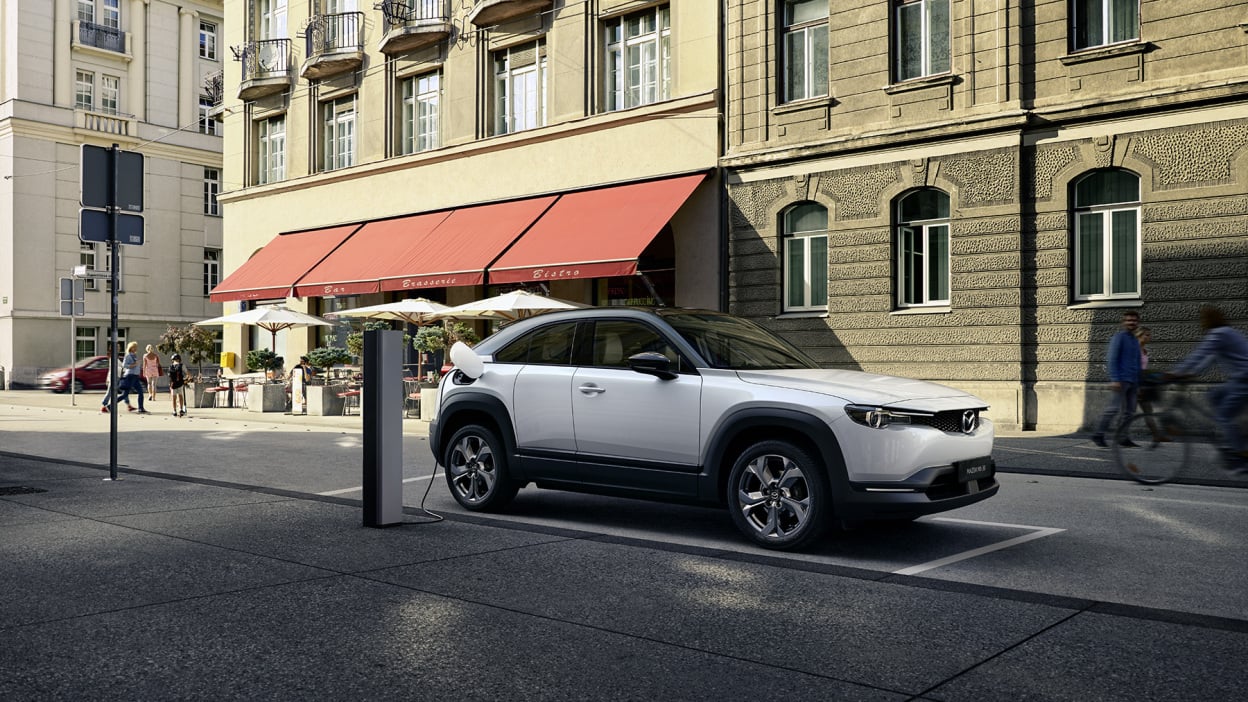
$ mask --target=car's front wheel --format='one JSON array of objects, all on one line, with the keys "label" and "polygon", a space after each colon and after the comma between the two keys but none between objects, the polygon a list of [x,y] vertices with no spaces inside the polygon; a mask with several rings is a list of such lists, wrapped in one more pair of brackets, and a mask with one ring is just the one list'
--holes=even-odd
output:
[{"label": "car's front wheel", "polygon": [[831,521],[832,508],[830,491],[820,461],[803,448],[787,441],[769,440],[756,443],[740,454],[733,466],[728,483],[728,503],[733,521],[739,530],[756,543],[768,549],[788,550],[801,548],[823,535]]},{"label": "car's front wheel", "polygon": [[515,496],[520,486],[510,478],[504,446],[493,430],[481,425],[468,425],[461,428],[452,435],[443,461],[448,487],[458,503],[467,509],[475,511],[491,511],[503,509]]}]

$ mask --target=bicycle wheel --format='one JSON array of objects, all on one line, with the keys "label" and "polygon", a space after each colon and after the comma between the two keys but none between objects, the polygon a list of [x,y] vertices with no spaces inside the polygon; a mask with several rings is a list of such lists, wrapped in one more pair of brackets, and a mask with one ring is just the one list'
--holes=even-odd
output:
[{"label": "bicycle wheel", "polygon": [[1173,430],[1180,426],[1170,416],[1137,414],[1121,427],[1115,438],[1113,452],[1116,464],[1124,474],[1141,483],[1148,484],[1158,484],[1167,482],[1180,472],[1190,458],[1191,444],[1184,436]]}]

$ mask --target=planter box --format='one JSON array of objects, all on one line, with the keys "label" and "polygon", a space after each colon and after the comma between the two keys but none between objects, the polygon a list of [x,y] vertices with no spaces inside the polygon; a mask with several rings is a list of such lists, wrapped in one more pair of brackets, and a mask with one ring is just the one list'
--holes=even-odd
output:
[{"label": "planter box", "polygon": [[286,408],[286,386],[282,383],[274,383],[270,384],[253,384],[249,386],[248,403],[247,411],[256,412],[284,412]]},{"label": "planter box", "polygon": [[435,418],[438,399],[438,388],[436,385],[431,387],[422,387],[420,391],[420,419],[423,421],[429,421]]},{"label": "planter box", "polygon": [[329,416],[338,416],[342,414],[344,401],[336,395],[346,390],[347,385],[312,385],[305,389],[307,400],[307,411],[308,415]]}]

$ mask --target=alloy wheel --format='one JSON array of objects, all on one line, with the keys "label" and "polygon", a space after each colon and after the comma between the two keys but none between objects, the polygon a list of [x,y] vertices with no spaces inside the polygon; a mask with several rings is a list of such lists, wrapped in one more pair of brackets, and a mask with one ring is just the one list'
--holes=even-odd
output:
[{"label": "alloy wheel", "polygon": [[803,470],[791,459],[777,454],[762,454],[753,459],[741,473],[736,488],[737,506],[745,523],[764,539],[783,539],[800,531],[810,518],[812,506],[810,488]]}]

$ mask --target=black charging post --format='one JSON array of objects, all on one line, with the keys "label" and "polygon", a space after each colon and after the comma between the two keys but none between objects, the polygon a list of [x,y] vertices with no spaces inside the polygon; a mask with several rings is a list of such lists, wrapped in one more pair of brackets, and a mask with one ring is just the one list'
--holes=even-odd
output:
[{"label": "black charging post", "polygon": [[361,406],[363,425],[363,495],[364,509],[363,522],[365,527],[386,527],[402,523],[403,510],[402,453],[403,427],[402,332],[391,330],[366,330],[364,334],[364,382]]}]

